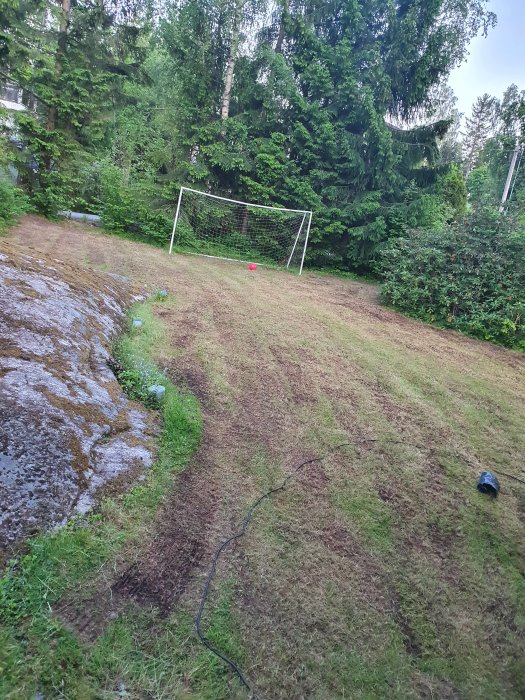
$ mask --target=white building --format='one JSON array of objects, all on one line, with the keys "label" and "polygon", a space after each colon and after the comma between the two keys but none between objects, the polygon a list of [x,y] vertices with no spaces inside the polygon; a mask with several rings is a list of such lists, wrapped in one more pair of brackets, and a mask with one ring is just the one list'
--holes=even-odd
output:
[{"label": "white building", "polygon": [[[28,108],[22,103],[22,97],[23,93],[17,84],[11,81],[7,81],[0,85],[0,108],[8,110],[7,118],[0,115],[0,126],[4,125],[11,133],[9,140],[16,144],[16,138],[13,134],[14,121],[8,112],[20,111],[24,111]],[[18,171],[12,164],[8,164],[5,173],[16,183],[18,179]]]},{"label": "white building", "polygon": [[19,111],[23,111],[27,109],[22,102],[22,91],[13,81],[8,81],[0,86],[0,105],[8,110]]}]

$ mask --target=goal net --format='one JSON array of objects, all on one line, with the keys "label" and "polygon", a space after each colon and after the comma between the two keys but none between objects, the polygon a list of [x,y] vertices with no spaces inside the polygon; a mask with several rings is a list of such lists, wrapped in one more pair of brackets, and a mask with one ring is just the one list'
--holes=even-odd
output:
[{"label": "goal net", "polygon": [[170,255],[174,247],[191,253],[230,260],[281,265],[302,272],[312,219],[312,212],[259,205],[226,198],[183,187],[180,192],[170,246]]}]

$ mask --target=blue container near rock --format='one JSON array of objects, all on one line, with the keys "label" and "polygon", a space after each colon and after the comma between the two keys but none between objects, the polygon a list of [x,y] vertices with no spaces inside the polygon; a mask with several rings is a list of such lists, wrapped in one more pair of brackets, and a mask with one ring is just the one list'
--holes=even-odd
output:
[{"label": "blue container near rock", "polygon": [[491,472],[487,471],[482,473],[479,479],[477,487],[480,492],[486,494],[492,495],[493,497],[497,497],[500,489],[500,485],[498,480]]},{"label": "blue container near rock", "polygon": [[143,325],[143,320],[138,318],[133,318],[132,321],[132,327],[135,328],[141,328]]},{"label": "blue container near rock", "polygon": [[164,386],[160,385],[153,385],[148,388],[148,394],[155,398],[157,401],[161,401],[164,398],[166,390]]}]

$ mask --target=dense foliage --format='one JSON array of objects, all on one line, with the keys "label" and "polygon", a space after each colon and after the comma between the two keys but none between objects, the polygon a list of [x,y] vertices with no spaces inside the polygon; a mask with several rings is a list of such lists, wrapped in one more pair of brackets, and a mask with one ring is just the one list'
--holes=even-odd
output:
[{"label": "dense foliage", "polygon": [[[470,197],[471,206],[475,209],[486,207],[497,207],[501,200],[514,150],[525,144],[525,91],[520,92],[516,85],[511,85],[505,92],[502,100],[486,95],[479,98],[473,107],[472,116],[466,122],[467,129],[464,146],[464,165]],[[522,149],[509,192],[508,205],[516,213],[523,210],[525,199],[525,170],[522,166],[523,154]]]},{"label": "dense foliage", "polygon": [[3,12],[0,16],[0,52],[7,68],[6,77],[22,88],[26,110],[13,113],[5,126],[12,147],[13,161],[20,173],[22,183],[38,209],[46,214],[54,214],[66,205],[78,188],[81,164],[108,147],[109,125],[122,100],[124,78],[132,73],[136,34],[118,22],[119,0],[103,3],[87,0],[83,2],[38,0],[31,2],[24,0],[4,0]]},{"label": "dense foliage", "polygon": [[4,232],[9,225],[13,223],[18,216],[28,211],[29,207],[29,203],[26,196],[19,188],[15,187],[11,179],[0,173],[0,233]]},{"label": "dense foliage", "polygon": [[14,114],[15,127],[7,131],[24,186],[41,212],[52,214],[62,207],[101,212],[110,228],[166,240],[179,186],[185,184],[253,201],[315,210],[310,263],[366,271],[385,242],[415,226],[440,227],[461,214],[461,196],[444,183],[451,161],[441,157],[439,146],[454,121],[445,113],[418,125],[407,121],[431,106],[435,90],[464,56],[469,39],[494,21],[483,0],[282,0],[276,3],[259,0],[188,0],[156,2],[154,15],[149,3],[115,0],[101,3],[96,0],[3,0],[0,24],[0,53],[8,76],[23,88],[27,111]]},{"label": "dense foliage", "polygon": [[525,350],[525,231],[516,231],[516,223],[509,217],[502,217],[490,210],[484,210],[458,224],[447,227],[440,233],[429,230],[416,231],[392,244],[382,255],[382,270],[385,280],[383,291],[384,299],[397,308],[416,317],[465,332],[471,335]]},{"label": "dense foliage", "polygon": [[4,232],[16,219],[16,218],[30,209],[30,205],[27,197],[23,191],[14,185],[13,172],[6,153],[0,149],[0,234]]},{"label": "dense foliage", "polygon": [[[379,269],[384,277],[383,298],[398,309],[421,319],[456,329],[474,336],[525,350],[525,170],[523,161],[525,153],[525,93],[512,84],[500,100],[487,94],[478,98],[465,122],[465,135],[459,151],[448,134],[446,149],[467,176],[466,186],[457,165],[453,165],[443,180],[441,194],[454,209],[456,224],[443,226],[441,230],[427,225],[393,241],[382,254]],[[508,186],[505,206],[500,206],[506,182]],[[508,169],[514,160],[515,169]],[[467,216],[463,218],[467,201]]]}]

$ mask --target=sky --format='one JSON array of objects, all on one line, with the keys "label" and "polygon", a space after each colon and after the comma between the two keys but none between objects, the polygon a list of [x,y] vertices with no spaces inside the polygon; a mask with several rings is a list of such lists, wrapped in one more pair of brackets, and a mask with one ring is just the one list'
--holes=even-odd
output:
[{"label": "sky", "polygon": [[471,108],[477,97],[485,93],[501,98],[505,89],[514,82],[521,90],[525,90],[525,0],[490,0],[487,8],[498,15],[498,25],[489,31],[487,39],[480,36],[474,39],[469,46],[469,56],[464,64],[452,72],[449,82],[457,97],[459,110],[469,116]]}]

